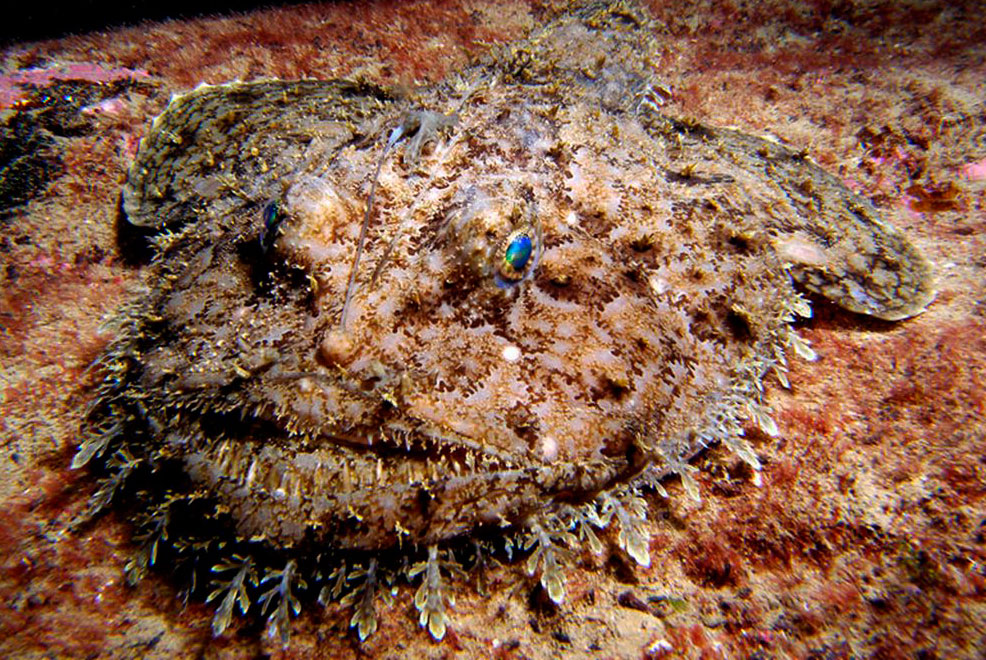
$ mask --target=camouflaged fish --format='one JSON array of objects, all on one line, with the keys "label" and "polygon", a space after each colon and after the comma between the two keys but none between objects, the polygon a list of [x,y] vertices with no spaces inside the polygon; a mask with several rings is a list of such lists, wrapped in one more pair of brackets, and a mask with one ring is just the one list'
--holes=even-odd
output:
[{"label": "camouflaged fish", "polygon": [[75,467],[90,463],[101,477],[91,514],[117,499],[134,512],[141,550],[126,569],[133,581],[157,562],[198,588],[218,607],[212,629],[222,635],[236,610],[260,612],[283,639],[303,603],[336,598],[353,607],[352,624],[362,639],[375,630],[374,599],[399,576],[420,584],[415,599],[422,626],[441,639],[449,619],[449,565],[465,558],[461,548],[520,549],[552,600],[563,601],[562,557],[574,545],[602,549],[597,530],[613,525],[611,540],[642,565],[649,564],[643,493],[662,490],[660,479],[678,474],[689,494],[699,496],[688,460],[710,443],[721,442],[757,471],[761,464],[743,436],[744,423],[778,433],[762,401],[762,381],[770,372],[786,385],[786,353],[814,357],[790,324],[811,311],[798,288],[814,292],[849,310],[893,321],[919,313],[933,297],[929,264],[872,206],[798,152],[769,140],[670,117],[661,108],[666,92],[646,54],[656,51],[650,17],[630,3],[595,3],[574,10],[437,87],[408,95],[348,81],[274,81],[204,86],[174,99],[145,135],[122,194],[127,223],[152,235],[156,250],[148,294],[121,313],[118,336],[98,363],[106,376],[90,413]]}]

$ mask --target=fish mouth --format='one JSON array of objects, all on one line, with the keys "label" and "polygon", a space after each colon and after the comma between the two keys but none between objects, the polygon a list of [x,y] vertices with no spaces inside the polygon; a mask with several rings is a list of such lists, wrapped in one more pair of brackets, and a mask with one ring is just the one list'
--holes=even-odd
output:
[{"label": "fish mouth", "polygon": [[194,441],[196,451],[181,451],[183,469],[192,481],[207,488],[232,518],[241,539],[261,538],[278,547],[292,547],[307,543],[344,550],[381,550],[406,543],[423,544],[442,542],[486,528],[520,527],[534,514],[554,505],[583,503],[640,468],[630,456],[604,457],[578,464],[570,462],[551,464],[507,456],[482,446],[478,440],[432,429],[377,429],[372,443],[363,432],[292,435],[267,420],[241,425],[238,433],[227,433],[220,439]]}]

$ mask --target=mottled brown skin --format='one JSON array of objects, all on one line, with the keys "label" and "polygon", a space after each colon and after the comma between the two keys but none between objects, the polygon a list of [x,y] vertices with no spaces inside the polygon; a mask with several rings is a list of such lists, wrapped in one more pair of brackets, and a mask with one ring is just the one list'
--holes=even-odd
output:
[{"label": "mottled brown skin", "polygon": [[[382,550],[397,545],[431,545],[487,527],[537,525],[565,505],[590,504],[602,492],[621,494],[673,472],[688,480],[687,459],[711,441],[722,440],[755,468],[758,460],[740,436],[742,420],[752,418],[770,433],[773,425],[760,403],[759,383],[771,368],[784,380],[786,348],[810,354],[789,327],[795,313],[808,314],[791,278],[853,311],[893,320],[920,312],[933,296],[928,264],[870,205],[799,154],[770,141],[661,115],[658,78],[646,58],[653,36],[644,13],[621,4],[580,9],[439,87],[401,98],[367,85],[342,82],[265,82],[201,88],[175,99],[146,136],[123,193],[128,222],[156,233],[158,285],[124,315],[125,331],[103,359],[110,373],[92,416],[94,430],[79,456],[127,451],[154,477],[177,464],[189,481],[141,490],[152,521],[175,500],[204,498],[235,526],[239,547],[257,543],[293,558],[311,548]],[[524,268],[503,282],[505,246],[520,231],[533,238],[534,252]],[[372,186],[368,236],[350,305],[342,307]],[[264,206],[277,200],[283,215],[265,227]]]}]

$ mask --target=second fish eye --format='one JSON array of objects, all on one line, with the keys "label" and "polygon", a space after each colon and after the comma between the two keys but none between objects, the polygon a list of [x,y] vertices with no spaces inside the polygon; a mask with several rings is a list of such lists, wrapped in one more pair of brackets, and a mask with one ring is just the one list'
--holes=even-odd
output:
[{"label": "second fish eye", "polygon": [[262,213],[262,224],[259,237],[260,246],[264,253],[268,252],[277,238],[280,225],[285,220],[286,215],[281,203],[277,200],[271,200],[264,207]]}]

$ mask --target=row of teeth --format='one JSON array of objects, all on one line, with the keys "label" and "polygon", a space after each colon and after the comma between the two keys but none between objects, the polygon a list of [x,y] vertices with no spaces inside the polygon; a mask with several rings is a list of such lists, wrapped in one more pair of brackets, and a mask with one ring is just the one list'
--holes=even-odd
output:
[{"label": "row of teeth", "polygon": [[281,457],[258,457],[259,448],[255,443],[229,440],[223,440],[210,452],[215,469],[222,477],[240,486],[259,489],[276,495],[303,498],[312,493],[339,492],[348,493],[400,484],[419,485],[451,476],[461,476],[480,472],[486,474],[503,470],[516,469],[514,465],[486,455],[466,450],[462,461],[445,454],[419,454],[411,461],[397,454],[387,457],[348,455],[338,452],[328,460],[318,460],[310,469],[300,468],[292,463],[285,469],[275,463],[285,459]]},{"label": "row of teeth", "polygon": [[[297,445],[311,447],[323,444],[322,438],[331,437],[334,444],[347,447],[357,453],[376,450],[389,455],[397,455],[402,450],[407,454],[426,457],[445,456],[455,473],[508,469],[519,468],[515,458],[473,439],[443,430],[434,424],[399,418],[388,420],[386,434],[381,430],[360,430],[354,433],[335,429],[327,430],[297,417],[288,410],[279,410],[272,416]],[[261,405],[252,414],[258,418],[270,418]],[[460,459],[450,457],[451,452],[461,452],[464,456]]]}]

